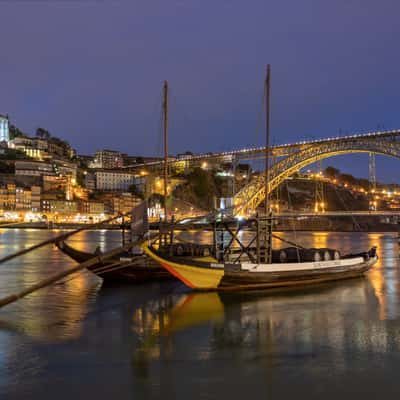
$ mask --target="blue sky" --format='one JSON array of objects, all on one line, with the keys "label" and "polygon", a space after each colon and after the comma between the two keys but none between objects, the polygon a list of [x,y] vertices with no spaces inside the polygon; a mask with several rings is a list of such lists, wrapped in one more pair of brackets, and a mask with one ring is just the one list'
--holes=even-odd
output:
[{"label": "blue sky", "polygon": [[[168,79],[171,88],[170,109],[170,153],[216,151],[263,144],[264,135],[259,123],[266,63],[272,64],[272,136],[275,144],[315,137],[330,137],[338,133],[374,130],[379,125],[391,130],[400,127],[399,106],[400,102],[399,3],[395,1],[258,0],[248,1],[201,0],[105,1],[60,1],[0,2],[1,71],[0,80],[0,114],[8,113],[15,124],[32,134],[39,125],[67,140],[82,153],[92,153],[99,148],[112,148],[133,154],[161,155],[160,111],[162,81]],[[324,164],[334,164],[357,175],[367,175],[367,156],[347,156]],[[378,178],[400,182],[398,161],[378,157]]]}]

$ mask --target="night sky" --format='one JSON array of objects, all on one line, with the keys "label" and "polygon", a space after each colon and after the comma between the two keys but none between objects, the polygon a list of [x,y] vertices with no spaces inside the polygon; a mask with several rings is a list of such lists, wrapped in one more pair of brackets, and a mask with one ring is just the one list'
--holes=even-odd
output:
[{"label": "night sky", "polygon": [[[266,63],[272,64],[272,142],[282,143],[313,138],[335,136],[339,133],[369,131],[383,125],[386,129],[400,128],[400,51],[400,2],[393,0],[275,0],[236,0],[58,1],[4,1],[0,2],[0,114],[8,114],[14,124],[31,134],[40,126],[67,140],[82,154],[92,154],[99,148],[110,148],[136,155],[160,155],[162,150],[160,117],[162,81],[167,78],[171,87],[170,108],[170,149],[172,154],[189,150],[194,152],[219,151],[264,143],[264,134],[260,122]],[[360,176],[367,175],[367,156],[349,156],[324,161],[324,165],[332,164]],[[378,178],[400,183],[400,160],[377,159]]]}]

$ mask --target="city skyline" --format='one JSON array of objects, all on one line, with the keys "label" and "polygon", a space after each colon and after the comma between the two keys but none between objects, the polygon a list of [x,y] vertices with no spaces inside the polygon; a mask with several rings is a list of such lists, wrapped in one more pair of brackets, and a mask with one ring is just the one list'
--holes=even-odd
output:
[{"label": "city skyline", "polygon": [[[396,17],[399,7],[394,1],[374,2],[336,2],[327,6],[309,2],[252,2],[250,7],[239,2],[187,4],[177,1],[166,5],[161,2],[146,3],[111,2],[21,4],[1,3],[3,18],[0,34],[5,37],[2,86],[0,97],[0,114],[10,114],[11,122],[31,134],[40,126],[71,143],[81,154],[92,153],[100,148],[111,148],[132,154],[161,155],[162,148],[160,118],[162,81],[167,78],[171,86],[170,129],[170,147],[172,155],[189,150],[195,152],[216,152],[263,144],[264,136],[261,119],[263,83],[266,63],[272,63],[272,141],[276,144],[349,133],[372,131],[378,128],[395,129],[400,126],[396,106],[399,99],[399,83],[396,78],[400,59],[394,50],[399,32]],[[330,159],[324,163],[341,167],[358,176],[367,176],[367,157],[351,155],[338,160]],[[379,157],[377,164],[378,179],[395,182],[400,180],[393,167],[395,161]],[[18,31],[11,28],[18,21]]]}]

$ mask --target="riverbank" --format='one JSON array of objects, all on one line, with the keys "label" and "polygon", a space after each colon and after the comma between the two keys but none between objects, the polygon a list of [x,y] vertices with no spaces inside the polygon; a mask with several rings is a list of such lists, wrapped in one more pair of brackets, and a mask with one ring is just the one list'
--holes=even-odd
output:
[{"label": "riverbank", "polygon": [[[274,231],[286,232],[290,232],[294,231],[299,232],[356,232],[379,233],[388,232],[396,233],[400,231],[400,230],[397,224],[378,223],[364,223],[346,224],[312,223],[308,224],[302,223],[288,223],[286,224],[279,224],[275,226]],[[14,225],[0,224],[0,230],[11,229],[24,229],[47,230],[74,230],[89,226],[86,224],[67,224],[63,223],[50,225],[43,223],[22,223]],[[93,228],[87,228],[87,230],[121,230],[120,225],[114,224],[106,224]],[[185,225],[184,230],[211,230],[211,228],[209,227],[192,224],[193,225]],[[179,228],[175,230],[182,230],[183,227]],[[155,227],[150,227],[150,229],[155,229]]]},{"label": "riverbank", "polygon": [[[89,226],[91,224],[67,223],[57,223],[35,222],[23,222],[19,223],[17,222],[15,223],[10,223],[0,224],[0,229],[34,229],[45,230],[52,229],[73,230]],[[120,230],[120,224],[103,224],[93,229]],[[92,229],[94,228],[87,228]]]}]

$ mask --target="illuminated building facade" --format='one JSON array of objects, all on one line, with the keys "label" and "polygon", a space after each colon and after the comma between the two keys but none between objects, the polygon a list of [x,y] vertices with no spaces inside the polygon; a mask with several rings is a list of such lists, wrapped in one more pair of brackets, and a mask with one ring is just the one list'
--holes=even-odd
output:
[{"label": "illuminated building facade", "polygon": [[10,138],[9,137],[9,124],[8,117],[3,117],[5,116],[0,115],[0,142],[9,142]]},{"label": "illuminated building facade", "polygon": [[31,186],[30,188],[18,187],[14,184],[9,184],[5,186],[0,186],[0,209],[5,210],[19,210],[40,211],[41,203],[41,187],[37,186]]},{"label": "illuminated building facade", "polygon": [[136,175],[128,172],[119,171],[115,170],[101,170],[94,173],[95,179],[95,186],[96,190],[105,191],[127,191],[131,185],[135,185],[140,189],[144,188],[145,178]]},{"label": "illuminated building facade", "polygon": [[63,144],[56,143],[54,142],[55,138],[53,139],[47,139],[24,137],[17,137],[10,141],[9,146],[11,148],[22,151],[30,157],[40,161],[54,159],[55,156],[64,160],[69,159],[75,154],[75,150],[70,147],[67,143]]},{"label": "illuminated building facade", "polygon": [[15,210],[16,202],[16,188],[15,184],[8,184],[5,186],[0,186],[0,209],[3,210]]},{"label": "illuminated building facade", "polygon": [[45,199],[41,201],[42,211],[47,212],[65,214],[72,214],[77,212],[78,210],[78,203],[75,201],[61,200],[57,200]]},{"label": "illuminated building facade", "polygon": [[123,193],[119,196],[114,196],[112,200],[113,210],[114,214],[131,212],[130,211],[142,202],[142,199],[130,193]]},{"label": "illuminated building facade", "polygon": [[31,191],[23,188],[16,188],[16,200],[15,209],[18,210],[30,210],[31,208]]},{"label": "illuminated building facade", "polygon": [[96,152],[94,161],[91,166],[93,168],[105,168],[103,169],[119,168],[123,166],[123,158],[121,153],[117,151],[107,150],[101,150]]},{"label": "illuminated building facade", "polygon": [[36,161],[15,161],[15,175],[39,176],[46,176],[44,175],[55,176],[56,174],[52,164]]}]

